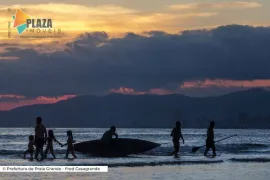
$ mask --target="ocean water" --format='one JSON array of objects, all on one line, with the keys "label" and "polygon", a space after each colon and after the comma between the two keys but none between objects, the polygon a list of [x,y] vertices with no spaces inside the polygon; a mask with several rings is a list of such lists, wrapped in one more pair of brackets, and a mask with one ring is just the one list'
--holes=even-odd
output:
[{"label": "ocean water", "polygon": [[[203,156],[204,148],[201,148],[197,153],[191,153],[192,147],[202,145],[205,143],[206,133],[207,129],[181,129],[185,140],[185,144],[181,144],[180,153],[181,159],[175,159],[167,154],[173,151],[173,146],[170,135],[171,129],[134,129],[120,128],[116,130],[120,137],[142,139],[162,144],[161,146],[148,152],[142,154],[119,158],[99,158],[84,154],[76,153],[78,159],[64,159],[66,149],[60,147],[56,142],[54,145],[55,153],[58,159],[52,160],[46,160],[41,162],[24,160],[23,157],[23,151],[27,149],[28,140],[28,136],[35,133],[33,128],[0,128],[0,165],[107,165],[111,167],[129,167],[151,165],[167,165],[190,164],[204,164],[230,162],[228,163],[243,162],[270,162],[270,130],[251,129],[215,129],[215,139],[217,140],[231,135],[238,134],[236,136],[216,144],[216,147],[218,156],[215,158],[207,158]],[[107,129],[99,128],[72,128],[68,129],[64,128],[47,128],[54,130],[55,137],[62,143],[66,143],[66,130],[73,130],[74,139],[78,142],[99,139]],[[212,153],[210,149],[209,153]]]},{"label": "ocean water", "polygon": [[[173,151],[173,147],[170,135],[171,129],[117,129],[119,137],[143,139],[159,143],[162,146],[142,154],[119,158],[99,158],[84,154],[76,153],[79,159],[64,159],[65,149],[56,144],[54,146],[57,158],[56,160],[49,159],[42,161],[31,161],[23,159],[22,153],[27,148],[28,136],[33,133],[33,128],[0,128],[0,166],[44,166],[51,166],[66,165],[71,166],[82,165],[86,166],[91,165],[108,165],[109,169],[108,173],[0,173],[0,180],[8,180],[13,179],[17,180],[41,179],[76,180],[80,179],[95,180],[99,179],[110,180],[143,180],[163,180],[167,179],[174,180],[211,180],[237,180],[241,179],[250,180],[268,180],[270,175],[270,130],[255,130],[215,129],[216,140],[235,134],[239,135],[216,144],[218,157],[214,158],[208,158],[203,156],[204,148],[195,153],[191,153],[192,147],[203,145],[205,141],[206,133],[206,129],[182,129],[185,140],[185,144],[181,144],[180,152],[181,158],[178,160],[167,154]],[[107,129],[89,128],[75,128],[71,129],[74,135],[74,139],[78,142],[96,139],[99,139]],[[62,143],[66,142],[66,128],[47,128],[54,130],[56,138]]]}]

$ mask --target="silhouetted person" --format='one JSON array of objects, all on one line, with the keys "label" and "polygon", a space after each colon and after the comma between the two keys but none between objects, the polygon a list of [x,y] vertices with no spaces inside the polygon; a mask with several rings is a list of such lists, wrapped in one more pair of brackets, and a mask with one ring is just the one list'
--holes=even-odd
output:
[{"label": "silhouetted person", "polygon": [[173,136],[174,152],[172,153],[175,157],[176,158],[180,157],[178,155],[178,154],[180,146],[180,137],[182,140],[184,145],[184,139],[181,132],[181,124],[178,120],[176,123],[175,129],[174,127],[171,133],[172,138]]},{"label": "silhouetted person", "polygon": [[109,129],[111,130],[106,131],[103,135],[101,139],[102,142],[106,143],[110,143],[113,138],[114,135],[117,139],[118,138],[118,134],[116,132],[116,128],[117,127],[113,126]]},{"label": "silhouetted person", "polygon": [[29,158],[32,160],[33,160],[34,146],[34,137],[35,136],[31,135],[29,137],[28,149],[25,151],[24,152],[24,158],[26,158],[26,154],[29,153],[31,157]]},{"label": "silhouetted person", "polygon": [[75,154],[74,149],[73,143],[77,142],[74,140],[73,139],[72,131],[70,130],[68,131],[67,132],[67,137],[68,135],[67,143],[63,145],[62,146],[62,147],[67,145],[66,155],[65,158],[68,158],[69,153],[71,153],[74,158],[77,158]]},{"label": "silhouetted person", "polygon": [[210,125],[207,131],[206,147],[206,149],[204,153],[204,156],[207,156],[207,154],[210,148],[211,148],[213,152],[213,156],[216,156],[215,142],[214,139],[214,129],[215,123],[216,122],[212,121],[211,120]]},{"label": "silhouetted person", "polygon": [[106,131],[103,135],[100,142],[101,142],[101,151],[103,154],[107,151],[109,150],[113,137],[114,135],[116,139],[118,138],[118,134],[116,132],[116,128],[115,126],[111,126],[110,130]]},{"label": "silhouetted person", "polygon": [[42,119],[41,117],[37,117],[36,119],[35,136],[35,142],[36,148],[35,159],[38,159],[38,155],[40,152],[41,156],[41,160],[45,159],[44,158],[43,148],[44,144],[46,144],[47,135],[47,131],[45,127],[42,123]]},{"label": "silhouetted person", "polygon": [[53,141],[57,142],[58,144],[62,146],[62,144],[58,141],[56,139],[54,135],[54,134],[53,130],[49,130],[48,132],[47,145],[45,152],[45,158],[47,158],[47,155],[49,151],[50,151],[50,152],[54,159],[55,158],[56,158],[55,154],[54,153],[53,145]]}]

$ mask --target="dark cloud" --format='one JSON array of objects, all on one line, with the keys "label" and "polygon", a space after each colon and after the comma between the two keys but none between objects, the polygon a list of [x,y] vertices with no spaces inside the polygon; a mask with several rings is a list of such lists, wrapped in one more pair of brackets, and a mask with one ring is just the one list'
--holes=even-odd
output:
[{"label": "dark cloud", "polygon": [[125,37],[119,38],[109,39],[105,32],[84,33],[73,42],[66,44],[66,51],[59,51],[52,53],[43,54],[32,49],[27,49],[9,48],[8,52],[0,54],[3,56],[17,56],[21,59],[17,61],[0,61],[0,93],[7,93],[33,95],[89,94],[90,93],[101,94],[107,92],[110,88],[126,87],[133,88],[139,91],[143,91],[155,88],[164,88],[173,90],[184,81],[211,79],[228,79],[237,80],[270,79],[270,28],[266,27],[256,27],[233,25],[228,26],[223,26],[209,31],[205,30],[185,31],[181,34],[168,34],[160,31],[148,32],[148,36],[143,36],[132,33],[128,33]]}]

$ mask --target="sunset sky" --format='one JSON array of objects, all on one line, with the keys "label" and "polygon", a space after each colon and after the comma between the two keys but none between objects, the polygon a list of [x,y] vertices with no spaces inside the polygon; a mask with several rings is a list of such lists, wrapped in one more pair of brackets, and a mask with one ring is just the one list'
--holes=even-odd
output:
[{"label": "sunset sky", "polygon": [[[270,87],[270,0],[247,0],[243,1],[227,0],[109,0],[57,0],[52,2],[45,0],[36,1],[30,0],[9,0],[0,3],[0,36],[0,110],[7,110],[24,105],[53,103],[82,95],[90,94],[103,95],[110,93],[137,94],[166,94],[179,93],[191,96],[205,96],[218,95],[239,90],[257,87]],[[15,28],[11,29],[11,38],[7,37],[8,25],[17,8],[21,9],[33,18],[52,18],[54,28],[61,28],[64,34],[62,38],[38,38],[34,39],[20,38]],[[10,7],[12,12],[7,12]]]}]

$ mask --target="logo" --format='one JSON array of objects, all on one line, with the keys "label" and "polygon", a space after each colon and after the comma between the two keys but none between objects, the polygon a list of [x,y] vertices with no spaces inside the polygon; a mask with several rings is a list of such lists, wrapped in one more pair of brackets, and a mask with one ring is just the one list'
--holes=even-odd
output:
[{"label": "logo", "polygon": [[14,24],[13,27],[17,28],[18,34],[20,35],[26,30],[27,26],[26,22],[31,19],[31,17],[21,10],[19,9],[17,9],[16,12],[16,14],[12,16],[13,20],[14,20]]},{"label": "logo", "polygon": [[35,34],[34,38],[35,37],[55,37],[55,33],[56,34],[60,35],[62,33],[61,30],[62,29],[57,28],[57,29],[53,27],[53,23],[52,19],[48,18],[34,18],[29,15],[20,9],[17,9],[15,15],[12,16],[13,22],[14,20],[13,27],[14,28],[16,28],[19,35],[25,34],[29,35],[26,37],[33,37],[33,34]]}]

